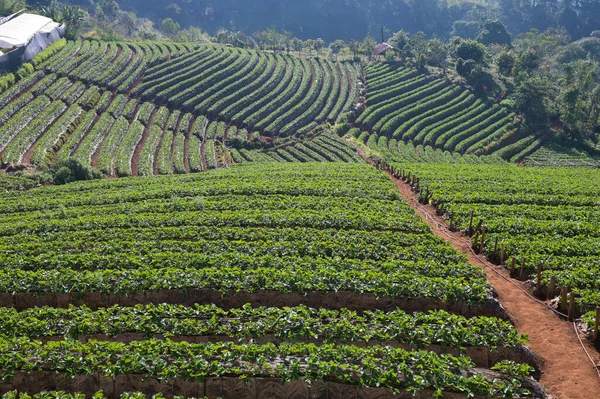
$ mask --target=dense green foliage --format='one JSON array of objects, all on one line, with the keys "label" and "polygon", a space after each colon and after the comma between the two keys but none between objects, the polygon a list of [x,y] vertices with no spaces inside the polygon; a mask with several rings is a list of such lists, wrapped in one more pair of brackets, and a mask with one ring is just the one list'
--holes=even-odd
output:
[{"label": "dense green foliage", "polygon": [[[269,289],[285,291],[344,290],[391,296],[427,296],[444,300],[486,301],[487,286],[480,272],[427,233],[427,229],[399,198],[392,185],[367,166],[324,166],[298,166],[240,167],[223,173],[172,179],[135,179],[47,188],[5,197],[1,206],[5,215],[1,224],[4,243],[1,292],[47,291],[71,292],[84,291],[121,292],[173,288],[211,288],[225,291],[243,289],[251,291]],[[384,251],[381,255],[357,247],[345,248],[342,241],[368,242]],[[53,236],[53,251],[42,250],[48,243],[48,233]],[[322,233],[320,229],[342,229],[338,234]],[[421,255],[413,252],[414,247],[430,248]],[[302,237],[303,244],[285,236],[289,234]],[[231,234],[246,236],[247,240],[231,240]],[[258,247],[250,240],[252,236],[264,244]],[[391,252],[385,242],[397,243]],[[369,230],[381,230],[380,234],[364,234]],[[349,202],[338,202],[337,198],[352,198]],[[409,234],[405,240],[394,231]],[[322,242],[320,249],[308,243]],[[412,248],[405,247],[404,240],[412,244]],[[302,179],[313,174],[315,179]],[[105,237],[111,241],[109,249]]]},{"label": "dense green foliage", "polygon": [[[513,375],[507,374],[501,379],[486,379],[482,373],[462,374],[475,365],[467,358],[422,351],[407,351],[402,349],[378,346],[362,348],[356,346],[304,344],[300,343],[273,345],[223,343],[195,344],[167,341],[147,340],[127,344],[108,342],[91,342],[86,344],[75,341],[50,342],[46,344],[22,339],[0,340],[0,360],[3,365],[3,376],[8,379],[14,371],[26,369],[30,372],[48,370],[83,375],[99,373],[111,377],[133,374],[161,379],[179,378],[190,381],[203,381],[208,377],[219,377],[233,374],[247,377],[276,377],[283,383],[302,378],[308,381],[321,380],[371,387],[389,388],[395,391],[418,392],[427,389],[433,390],[440,398],[444,389],[489,397],[518,397],[529,393],[523,382],[523,368],[517,368]],[[505,362],[497,366],[504,371],[511,370]],[[525,365],[525,375],[530,369]]]},{"label": "dense green foliage", "polygon": [[[301,58],[296,56],[202,45],[163,43],[125,43],[89,41],[60,41],[36,57],[37,70],[30,71],[0,96],[0,156],[3,162],[32,164],[42,168],[66,161],[71,157],[84,165],[90,165],[109,176],[147,175],[181,173],[227,167],[235,163],[266,161],[355,161],[356,157],[348,145],[330,136],[320,138],[316,126],[329,122],[334,123],[356,103],[358,92],[358,69],[351,63],[336,63],[324,58]],[[73,180],[64,169],[57,182]],[[265,154],[255,149],[263,147],[276,147]],[[158,105],[166,102],[170,108]]]},{"label": "dense green foliage", "polygon": [[440,149],[434,149],[430,146],[407,144],[400,140],[393,139],[389,139],[385,136],[380,136],[374,133],[362,132],[358,129],[351,129],[348,134],[355,138],[358,145],[371,151],[372,156],[391,162],[416,162],[437,163],[480,164],[505,164],[504,160],[496,155],[488,156],[477,156],[470,154],[462,155],[456,152],[444,151]]},{"label": "dense green foliage", "polygon": [[412,69],[399,66],[393,63],[379,63],[369,65],[366,69],[367,99],[367,107],[354,122],[356,126],[396,141],[411,142],[415,145],[429,146],[446,151],[482,155],[491,154],[503,148],[517,136],[517,124],[514,116],[506,108],[488,104],[461,87],[430,76],[418,73]]},{"label": "dense green foliage", "polygon": [[[303,39],[320,37],[330,42],[340,38],[361,39],[369,33],[378,37],[382,24],[386,30],[396,31],[402,28],[410,32],[424,31],[428,35],[447,37],[457,33],[468,34],[469,29],[460,28],[475,24],[475,29],[471,29],[473,39],[479,34],[484,41],[499,42],[502,38],[502,30],[488,24],[481,34],[477,28],[481,20],[492,18],[504,22],[512,33],[516,34],[534,28],[541,30],[563,27],[576,38],[588,35],[599,28],[600,15],[595,2],[590,0],[564,3],[558,0],[548,0],[541,3],[530,1],[517,2],[505,0],[440,2],[435,0],[406,0],[387,2],[372,0],[340,1],[336,0],[310,1],[301,4],[291,0],[271,2],[232,0],[217,2],[210,0],[199,0],[191,2],[175,2],[160,0],[149,4],[140,0],[105,0],[92,3],[82,0],[70,0],[65,2],[85,7],[100,21],[107,18],[124,21],[119,25],[130,26],[133,18],[126,19],[120,9],[132,11],[161,25],[165,34],[175,33],[178,23],[184,27],[198,26],[214,35],[221,29],[240,31],[248,35],[272,26],[280,30],[286,30]],[[50,0],[37,0],[30,3],[50,3]]]},{"label": "dense green foliage", "polygon": [[198,305],[191,307],[164,304],[129,307],[114,307],[93,311],[86,307],[71,307],[67,309],[49,308],[34,308],[18,312],[11,308],[0,308],[0,314],[4,322],[2,333],[8,337],[23,337],[38,338],[48,336],[62,336],[68,339],[77,339],[83,335],[105,335],[113,338],[125,333],[135,333],[147,337],[160,335],[165,337],[222,336],[242,342],[271,337],[284,341],[315,340],[327,343],[346,342],[392,342],[424,348],[434,345],[444,345],[464,352],[465,347],[512,348],[520,346],[525,340],[509,322],[494,318],[482,317],[467,318],[442,311],[408,314],[400,310],[391,312],[367,311],[361,314],[344,309],[340,310],[315,309],[302,306],[290,308],[253,308],[249,305],[239,309],[224,310],[213,305]]},{"label": "dense green foliage", "polygon": [[[493,317],[464,317],[441,310],[449,307],[472,315],[495,306],[483,273],[431,232],[402,199],[391,181],[365,163],[266,163],[238,166],[202,174],[80,182],[5,194],[0,206],[4,216],[0,222],[0,300],[21,309],[0,308],[3,322],[0,332],[0,376],[7,383],[24,371],[32,375],[50,370],[78,377],[103,375],[113,379],[130,376],[202,383],[213,377],[277,378],[281,381],[331,382],[412,392],[427,390],[438,396],[447,391],[494,397],[528,396],[530,367],[520,356],[525,339],[507,322]],[[216,289],[224,299],[269,297],[276,302],[293,296],[300,306],[282,308],[245,305],[241,307],[211,305]],[[23,302],[23,298],[69,297],[91,305],[60,309]],[[328,302],[329,294],[372,298],[359,313]],[[146,297],[147,305],[99,307],[93,296],[118,299]],[[410,309],[423,300],[425,309],[439,309],[425,313],[388,309],[387,302],[402,299]],[[181,294],[199,292],[192,307],[177,305]],[[470,360],[469,356],[482,350],[495,358]],[[341,140],[322,135],[321,144],[341,145]],[[304,154],[302,144],[286,148],[286,154]],[[218,125],[208,131],[211,137],[219,137],[222,131]],[[472,369],[476,366],[495,369],[495,375]],[[191,343],[203,337],[213,343]]]},{"label": "dense green foliage", "polygon": [[600,304],[598,277],[600,270],[597,254],[599,227],[599,172],[593,169],[543,168],[524,168],[511,165],[496,166],[488,165],[431,165],[422,164],[403,164],[403,168],[419,176],[423,188],[429,190],[434,200],[443,202],[454,218],[453,224],[459,228],[468,227],[471,210],[475,216],[475,222],[482,220],[487,229],[485,248],[488,255],[494,259],[499,259],[499,248],[493,248],[496,239],[505,246],[507,267],[510,263],[509,257],[515,257],[517,268],[525,262],[526,277],[534,275],[538,264],[543,264],[542,283],[547,286],[552,276],[556,278],[556,288],[567,287],[582,295],[578,300],[581,311]]}]

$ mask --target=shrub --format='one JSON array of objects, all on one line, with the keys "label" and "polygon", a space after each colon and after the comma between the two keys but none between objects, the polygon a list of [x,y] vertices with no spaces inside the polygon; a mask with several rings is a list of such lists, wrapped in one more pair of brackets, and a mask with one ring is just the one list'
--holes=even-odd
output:
[{"label": "shrub", "polygon": [[83,164],[78,159],[70,158],[64,161],[60,161],[52,168],[53,182],[58,185],[76,181],[99,179],[104,176],[97,170]]}]

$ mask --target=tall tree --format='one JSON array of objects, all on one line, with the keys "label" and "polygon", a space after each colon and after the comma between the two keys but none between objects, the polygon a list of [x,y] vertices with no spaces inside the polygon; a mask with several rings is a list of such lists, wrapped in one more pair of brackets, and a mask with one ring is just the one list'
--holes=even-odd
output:
[{"label": "tall tree", "polygon": [[576,140],[580,140],[592,137],[599,125],[598,120],[600,116],[600,73],[597,62],[589,60],[579,60],[565,66],[563,87],[561,91],[561,117],[565,124],[564,128],[566,135]]}]

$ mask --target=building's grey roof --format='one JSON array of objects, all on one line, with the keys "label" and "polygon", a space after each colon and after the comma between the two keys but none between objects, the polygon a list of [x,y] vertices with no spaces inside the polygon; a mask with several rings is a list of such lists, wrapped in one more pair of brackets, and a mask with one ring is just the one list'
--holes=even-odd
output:
[{"label": "building's grey roof", "polygon": [[39,32],[48,33],[60,25],[49,18],[33,14],[22,14],[0,25],[0,47],[8,49],[15,47],[21,47],[27,45],[34,35]]},{"label": "building's grey roof", "polygon": [[398,49],[385,42],[376,46],[374,50],[374,55],[380,55],[384,53],[388,50],[393,49],[397,51],[399,51]]}]

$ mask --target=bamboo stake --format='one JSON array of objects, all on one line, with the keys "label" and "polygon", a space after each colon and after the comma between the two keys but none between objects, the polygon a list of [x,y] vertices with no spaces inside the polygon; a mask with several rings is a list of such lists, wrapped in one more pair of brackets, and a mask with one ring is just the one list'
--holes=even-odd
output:
[{"label": "bamboo stake", "polygon": [[501,245],[500,256],[500,264],[503,265],[504,265],[505,250],[505,246],[503,242]]},{"label": "bamboo stake", "polygon": [[600,325],[600,307],[597,307],[596,310],[595,319],[595,323],[593,335],[593,342],[595,343],[598,341],[600,330],[599,331]]},{"label": "bamboo stake", "polygon": [[542,265],[541,263],[537,265],[537,282],[536,286],[538,294],[541,290],[541,281]]},{"label": "bamboo stake", "polygon": [[510,269],[510,273],[511,275],[513,274],[515,270],[516,259],[513,255]]},{"label": "bamboo stake", "polygon": [[561,291],[561,294],[560,307],[563,312],[567,309],[567,296],[569,288],[567,287],[563,287]]},{"label": "bamboo stake", "polygon": [[468,230],[469,237],[472,237],[473,235],[473,224],[474,212],[473,209],[470,213],[469,232]]},{"label": "bamboo stake", "polygon": [[483,227],[482,232],[480,245],[479,252],[481,255],[484,251],[484,245],[485,241],[486,227]]},{"label": "bamboo stake", "polygon": [[575,311],[575,299],[577,295],[575,292],[571,292],[569,296],[569,302],[568,317],[569,321],[572,321],[574,319]]},{"label": "bamboo stake", "polygon": [[556,284],[556,277],[554,276],[552,276],[550,281],[547,293],[547,300],[549,300],[553,298]]},{"label": "bamboo stake", "polygon": [[526,258],[523,258],[523,260],[520,271],[520,277],[519,275],[520,280],[524,281],[525,277],[525,272]]}]

